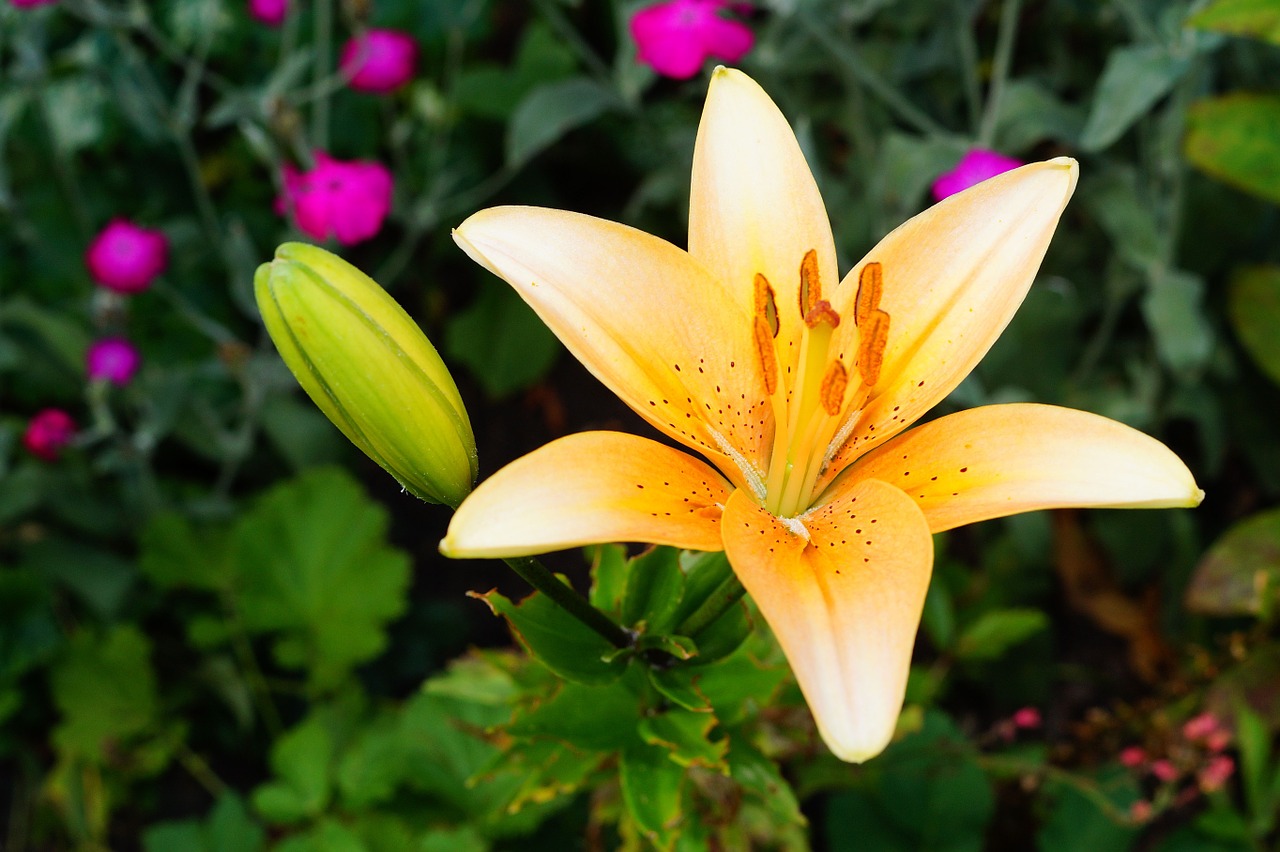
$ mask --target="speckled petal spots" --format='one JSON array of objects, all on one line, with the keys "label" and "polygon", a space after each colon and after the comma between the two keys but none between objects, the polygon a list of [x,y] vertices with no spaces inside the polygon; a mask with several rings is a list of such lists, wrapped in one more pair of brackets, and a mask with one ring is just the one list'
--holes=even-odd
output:
[{"label": "speckled petal spots", "polygon": [[[863,481],[845,490],[830,501],[789,524],[758,507],[741,491],[731,495],[723,517],[725,549],[732,565],[780,641],[827,745],[843,760],[863,761],[879,753],[891,740],[902,704],[913,646],[931,573],[933,547],[925,519],[917,507],[898,489],[877,481]],[[808,538],[793,529],[798,522]]]},{"label": "speckled petal spots", "polygon": [[1162,443],[1125,425],[1091,413],[1040,404],[992,405],[948,415],[915,428],[864,456],[843,474],[849,481],[872,478],[896,484],[921,507],[934,533],[970,523],[1036,509],[1071,507],[1159,508],[1196,506],[1203,496],[1186,465]]},{"label": "speckled petal spots", "polygon": [[536,554],[594,543],[613,542],[643,542],[699,550],[721,550],[721,510],[732,488],[712,467],[684,452],[642,437],[612,432],[586,432],[559,439],[508,465],[481,484],[457,510],[440,550],[451,557],[499,557]]}]

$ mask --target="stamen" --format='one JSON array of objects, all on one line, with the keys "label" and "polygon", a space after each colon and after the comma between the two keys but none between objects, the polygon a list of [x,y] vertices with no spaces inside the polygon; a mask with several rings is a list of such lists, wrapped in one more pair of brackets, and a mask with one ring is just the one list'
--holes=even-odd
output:
[{"label": "stamen", "polygon": [[820,280],[817,261],[816,249],[809,249],[804,256],[800,268],[799,309],[802,317],[807,317],[822,299]]},{"label": "stamen", "polygon": [[840,317],[827,300],[818,300],[808,311],[803,318],[807,327],[811,329],[815,328],[821,323],[825,322],[833,328],[837,327],[840,322]]},{"label": "stamen", "polygon": [[888,313],[875,308],[864,319],[864,323],[859,327],[860,337],[857,358],[857,366],[864,385],[869,389],[877,383],[883,362],[884,354],[887,345],[890,317]]},{"label": "stamen", "polygon": [[810,542],[810,534],[802,521],[796,517],[779,517],[778,520],[794,534],[800,537],[806,542]]},{"label": "stamen", "polygon": [[765,319],[771,332],[771,337],[776,337],[780,331],[780,326],[774,293],[766,278],[760,273],[756,273],[754,280],[755,315]]},{"label": "stamen", "polygon": [[882,265],[878,262],[870,262],[864,266],[860,273],[858,289],[856,296],[854,321],[856,326],[861,326],[866,317],[878,308],[881,297],[883,285]]},{"label": "stamen", "polygon": [[848,381],[847,372],[840,361],[834,361],[823,378],[820,389],[820,398],[822,407],[827,414],[833,417],[839,415]]},{"label": "stamen", "polygon": [[772,396],[777,389],[778,367],[777,356],[773,341],[773,336],[776,332],[771,333],[768,322],[764,316],[757,315],[754,320],[753,327],[754,339],[761,366],[767,394]]}]

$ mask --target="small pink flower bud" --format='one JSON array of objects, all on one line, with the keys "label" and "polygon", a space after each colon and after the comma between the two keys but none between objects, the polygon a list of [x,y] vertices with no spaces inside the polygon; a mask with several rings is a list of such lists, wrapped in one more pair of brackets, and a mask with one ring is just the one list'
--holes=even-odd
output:
[{"label": "small pink flower bud", "polygon": [[1219,755],[1212,758],[1204,769],[1198,775],[1198,783],[1202,791],[1208,793],[1222,788],[1235,771],[1235,765],[1231,756]]},{"label": "small pink flower bud", "polygon": [[1139,800],[1132,803],[1129,812],[1130,818],[1137,823],[1145,823],[1150,820],[1153,814],[1153,808],[1151,803],[1146,800]]},{"label": "small pink flower bud", "polygon": [[969,151],[952,170],[944,173],[937,178],[931,187],[935,200],[939,201],[965,190],[992,177],[1022,166],[1020,161],[1004,156],[996,152],[980,148]]},{"label": "small pink flower bud", "polygon": [[1219,729],[1220,725],[1216,717],[1211,713],[1206,712],[1198,715],[1185,722],[1182,728],[1182,733],[1185,738],[1192,741],[1204,740]]},{"label": "small pink flower bud", "polygon": [[86,356],[87,374],[92,381],[103,380],[122,386],[130,381],[140,366],[141,358],[137,348],[125,338],[105,338],[94,343],[89,349]]},{"label": "small pink flower bud", "polygon": [[1028,706],[1018,710],[1013,714],[1012,719],[1015,726],[1024,729],[1030,729],[1039,728],[1042,723],[1041,713],[1037,708]]},{"label": "small pink flower bud", "polygon": [[288,14],[290,4],[290,0],[249,0],[248,7],[250,15],[259,21],[269,26],[279,26]]},{"label": "small pink flower bud", "polygon": [[372,238],[379,231],[391,206],[393,183],[391,173],[379,163],[370,161],[338,161],[321,152],[315,152],[315,168],[302,173],[286,164],[284,171],[284,195],[277,200],[277,212],[291,212],[300,230],[319,241],[332,236],[346,246]]},{"label": "small pink flower bud", "polygon": [[86,252],[86,263],[93,278],[101,286],[119,293],[130,294],[140,292],[150,287],[154,279],[166,269],[168,260],[168,240],[160,231],[141,228],[123,219],[113,219],[95,238]]},{"label": "small pink flower bud", "polygon": [[412,37],[405,33],[387,29],[371,29],[349,40],[342,49],[340,60],[340,69],[351,77],[349,84],[354,90],[378,94],[388,93],[408,82],[415,74],[418,51],[418,46]]},{"label": "small pink flower bud", "polygon": [[697,74],[708,57],[715,57],[729,63],[736,63],[750,51],[754,42],[753,32],[744,24],[721,14],[733,5],[726,0],[671,0],[642,9],[631,17],[629,26],[632,37],[636,44],[638,61],[648,65],[660,74],[677,79],[688,79]]},{"label": "small pink flower bud", "polygon": [[1169,783],[1177,780],[1180,774],[1178,770],[1171,761],[1164,759],[1160,759],[1153,762],[1150,768],[1153,775],[1162,782]]},{"label": "small pink flower bud", "polygon": [[25,8],[34,7],[42,5],[47,5],[57,1],[55,0],[10,0],[12,6],[19,8]]},{"label": "small pink flower bud", "polygon": [[1147,759],[1147,754],[1140,746],[1130,746],[1122,750],[1119,755],[1120,762],[1126,767],[1133,768],[1143,765]]},{"label": "small pink flower bud", "polygon": [[70,415],[60,409],[48,408],[40,411],[30,420],[23,436],[23,444],[32,454],[48,462],[55,462],[59,458],[60,450],[73,439],[75,431],[75,424]]},{"label": "small pink flower bud", "polygon": [[1227,748],[1230,744],[1232,739],[1232,735],[1230,731],[1225,729],[1217,729],[1205,738],[1205,744],[1208,749],[1213,752],[1220,752]]}]

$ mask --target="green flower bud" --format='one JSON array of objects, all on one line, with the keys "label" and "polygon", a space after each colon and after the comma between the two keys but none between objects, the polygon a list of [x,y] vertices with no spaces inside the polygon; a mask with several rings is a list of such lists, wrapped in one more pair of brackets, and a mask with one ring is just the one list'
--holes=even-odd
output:
[{"label": "green flower bud", "polygon": [[283,359],[309,396],[346,437],[399,481],[405,489],[423,499],[456,507],[471,490],[477,474],[477,457],[473,433],[460,394],[435,349],[412,319],[377,283],[344,260],[320,248],[300,243],[281,244],[273,261],[259,266],[255,276],[255,296],[267,329]]}]

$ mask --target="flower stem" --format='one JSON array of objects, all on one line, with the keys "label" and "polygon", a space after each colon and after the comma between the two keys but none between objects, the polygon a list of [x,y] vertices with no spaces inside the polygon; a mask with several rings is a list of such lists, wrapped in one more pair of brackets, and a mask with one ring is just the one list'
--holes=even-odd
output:
[{"label": "flower stem", "polygon": [[740,600],[747,592],[735,574],[730,573],[720,584],[679,627],[675,632],[680,635],[696,639],[697,634],[712,624]]},{"label": "flower stem", "polygon": [[618,648],[629,648],[632,644],[632,638],[628,633],[605,614],[591,605],[587,600],[533,557],[512,557],[503,561],[538,591],[544,594],[574,617]]},{"label": "flower stem", "polygon": [[979,132],[978,142],[980,146],[988,148],[992,147],[1002,94],[1009,72],[1016,35],[1021,4],[1020,0],[1006,0],[1002,10],[998,31],[991,78],[987,100]]}]

